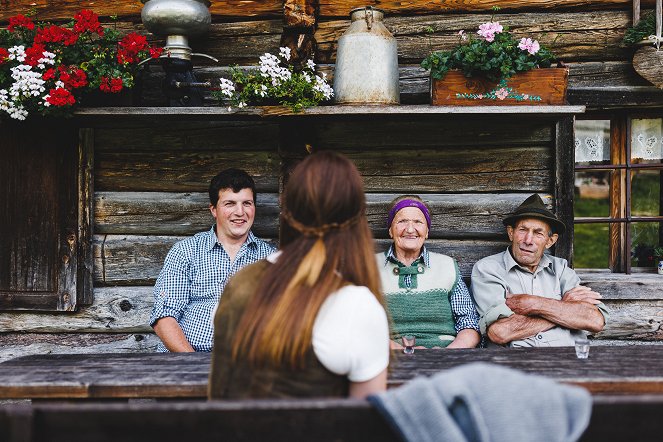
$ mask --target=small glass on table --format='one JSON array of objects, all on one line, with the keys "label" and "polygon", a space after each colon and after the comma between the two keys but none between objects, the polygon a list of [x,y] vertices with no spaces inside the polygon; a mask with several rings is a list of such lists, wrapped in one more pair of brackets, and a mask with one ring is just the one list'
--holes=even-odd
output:
[{"label": "small glass on table", "polygon": [[403,352],[406,354],[413,354],[414,352],[414,348],[416,343],[416,339],[414,335],[403,335],[402,338]]},{"label": "small glass on table", "polygon": [[587,359],[589,355],[590,347],[590,341],[585,338],[575,339],[575,347],[576,357],[579,359]]}]

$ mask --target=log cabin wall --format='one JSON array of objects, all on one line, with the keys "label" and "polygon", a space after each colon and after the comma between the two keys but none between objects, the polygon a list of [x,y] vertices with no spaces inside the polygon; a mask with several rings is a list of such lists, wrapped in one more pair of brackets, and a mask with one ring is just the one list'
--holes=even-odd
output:
[{"label": "log cabin wall", "polygon": [[[379,250],[388,244],[384,223],[387,204],[396,194],[419,193],[431,204],[433,219],[430,247],[456,257],[465,277],[477,259],[505,248],[501,219],[533,191],[548,197],[549,204],[555,189],[555,123],[545,119],[518,119],[464,118],[441,124],[440,119],[403,118],[369,119],[321,120],[307,128],[305,144],[286,126],[267,121],[220,122],[202,121],[167,123],[158,120],[114,127],[111,121],[85,131],[84,141],[94,156],[93,302],[72,314],[0,313],[0,360],[27,354],[50,352],[126,352],[154,351],[157,340],[147,324],[152,304],[152,286],[169,248],[176,241],[211,226],[206,188],[210,178],[220,169],[231,166],[244,168],[256,177],[259,195],[255,232],[263,238],[278,240],[278,197],[285,174],[306,152],[303,145],[310,142],[311,149],[332,149],[345,153],[355,162],[365,178],[370,220]],[[426,103],[428,99],[428,76],[418,65],[431,49],[448,49],[456,43],[458,30],[472,31],[492,16],[491,8],[499,5],[498,20],[520,35],[534,36],[549,47],[570,67],[569,102],[597,109],[634,104],[663,107],[663,95],[634,73],[630,60],[633,53],[619,43],[631,21],[631,0],[468,1],[382,1],[318,0],[315,31],[316,63],[332,77],[336,42],[348,24],[349,10],[369,3],[386,11],[385,23],[398,40],[402,104]],[[207,38],[192,41],[193,50],[220,58],[219,66],[196,59],[199,79],[215,79],[228,73],[228,66],[255,64],[260,54],[277,51],[284,33],[283,0],[227,1],[212,1],[212,28]],[[585,278],[604,295],[613,312],[609,326],[596,337],[611,342],[655,341],[661,337],[663,294],[655,275],[636,275],[627,283],[617,275],[601,279],[588,273]],[[59,20],[69,18],[82,7],[89,7],[102,16],[118,15],[116,26],[145,33],[139,16],[142,5],[139,1],[98,1],[90,2],[10,1],[0,3],[0,21],[33,7],[37,19]],[[161,68],[151,65],[144,79],[143,105],[164,105],[159,88]],[[643,9],[653,7],[654,1],[644,1]],[[153,42],[163,42],[157,36],[147,35]]]}]

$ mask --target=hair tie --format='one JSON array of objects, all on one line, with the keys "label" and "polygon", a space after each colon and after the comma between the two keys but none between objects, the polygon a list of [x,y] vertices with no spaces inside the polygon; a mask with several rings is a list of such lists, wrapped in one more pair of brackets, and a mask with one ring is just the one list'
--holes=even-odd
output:
[{"label": "hair tie", "polygon": [[400,201],[393,206],[389,212],[388,216],[387,225],[387,229],[390,229],[392,223],[396,213],[406,207],[415,207],[419,209],[424,215],[426,219],[429,231],[431,227],[431,221],[429,212],[426,206],[421,202],[416,200],[410,199],[405,199]]},{"label": "hair tie", "polygon": [[330,223],[319,226],[307,226],[296,220],[286,208],[283,208],[282,212],[282,216],[287,222],[291,226],[296,230],[305,236],[323,238],[325,234],[331,230],[342,230],[353,225],[357,224],[363,215],[363,211],[361,211],[354,216],[341,223]]}]

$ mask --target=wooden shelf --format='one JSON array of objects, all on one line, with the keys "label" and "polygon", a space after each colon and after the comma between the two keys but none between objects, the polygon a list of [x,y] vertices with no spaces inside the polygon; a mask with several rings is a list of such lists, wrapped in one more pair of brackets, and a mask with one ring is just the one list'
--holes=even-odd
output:
[{"label": "wooden shelf", "polygon": [[223,120],[295,118],[320,117],[383,116],[408,115],[414,116],[459,115],[508,116],[512,115],[529,116],[561,116],[585,112],[585,106],[570,105],[558,106],[526,106],[451,106],[405,105],[376,106],[364,105],[335,105],[313,107],[294,114],[288,107],[276,106],[249,107],[241,109],[217,106],[213,107],[112,107],[82,108],[74,112],[77,118],[88,119],[110,118],[115,119],[148,117]]}]

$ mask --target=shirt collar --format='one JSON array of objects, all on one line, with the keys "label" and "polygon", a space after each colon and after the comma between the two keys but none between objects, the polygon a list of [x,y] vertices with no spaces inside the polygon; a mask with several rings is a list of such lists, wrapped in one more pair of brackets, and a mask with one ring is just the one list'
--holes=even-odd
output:
[{"label": "shirt collar", "polygon": [[[217,225],[213,225],[207,233],[206,247],[208,251],[212,250],[217,244],[222,247],[221,243],[219,242],[215,231]],[[257,243],[257,238],[250,229],[244,244],[248,246]]]},{"label": "shirt collar", "polygon": [[[524,270],[529,272],[529,269],[518,264],[513,257],[510,250],[510,247],[507,247],[507,249],[504,253],[503,257],[505,268],[509,271],[516,267]],[[552,266],[552,261],[546,253],[544,253],[537,267],[537,272],[541,269]]]},{"label": "shirt collar", "polygon": [[[402,264],[396,257],[393,242],[385,253],[385,259],[384,266],[389,262],[402,265]],[[420,255],[413,263],[413,264],[420,260],[422,261],[426,267],[430,267],[429,262],[429,253],[425,245],[422,247],[422,251]]]}]

